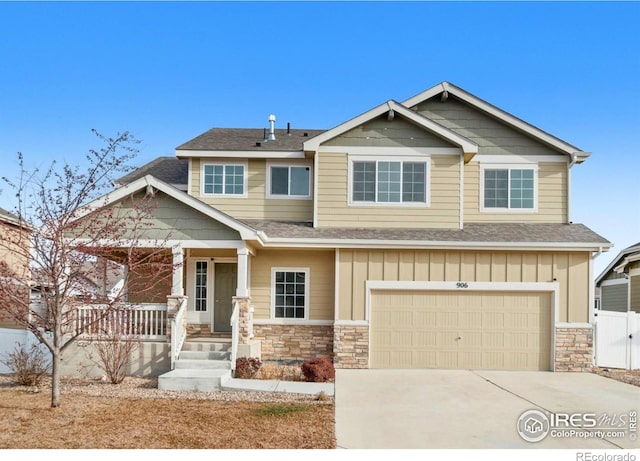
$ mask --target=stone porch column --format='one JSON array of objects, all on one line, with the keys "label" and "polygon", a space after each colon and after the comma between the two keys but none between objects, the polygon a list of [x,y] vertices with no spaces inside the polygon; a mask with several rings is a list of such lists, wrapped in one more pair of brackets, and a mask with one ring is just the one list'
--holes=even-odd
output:
[{"label": "stone porch column", "polygon": [[234,302],[238,301],[239,311],[239,344],[248,344],[253,335],[253,314],[251,304],[251,297],[241,297],[237,296],[232,298]]}]

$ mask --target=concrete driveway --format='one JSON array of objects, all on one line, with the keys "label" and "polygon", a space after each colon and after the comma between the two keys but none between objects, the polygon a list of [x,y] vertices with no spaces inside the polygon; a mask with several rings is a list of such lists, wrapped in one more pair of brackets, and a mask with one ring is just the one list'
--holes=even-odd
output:
[{"label": "concrete driveway", "polygon": [[[337,443],[340,448],[421,448],[425,449],[448,448],[543,448],[597,449],[640,448],[640,442],[633,436],[640,434],[640,427],[632,435],[628,422],[621,423],[620,416],[627,420],[631,412],[640,413],[640,388],[588,373],[515,372],[448,370],[336,370],[335,391],[336,431]],[[588,425],[593,418],[599,430],[626,430],[624,435],[610,433],[603,438],[593,436],[595,429],[587,430],[568,426],[562,423],[549,425],[546,438],[537,442],[529,442],[522,439],[517,430],[518,420],[525,411],[534,409],[559,414],[580,414],[576,418],[584,418]],[[563,437],[552,437],[558,428],[576,432],[565,432]],[[582,438],[575,436],[581,432]]]}]

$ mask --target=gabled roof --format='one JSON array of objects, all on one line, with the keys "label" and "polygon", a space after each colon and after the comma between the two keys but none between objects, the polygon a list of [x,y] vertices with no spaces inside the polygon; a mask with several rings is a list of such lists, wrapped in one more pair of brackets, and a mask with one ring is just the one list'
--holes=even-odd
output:
[{"label": "gabled roof", "polygon": [[601,273],[595,280],[596,286],[613,270],[620,272],[624,271],[624,267],[630,262],[640,260],[640,242],[638,242],[620,251],[620,252]]},{"label": "gabled roof", "polygon": [[200,156],[208,151],[251,152],[255,153],[264,152],[301,152],[305,141],[323,132],[325,130],[311,129],[275,129],[276,140],[265,141],[265,129],[225,128],[213,128],[176,148],[176,157],[181,158],[195,156]]},{"label": "gabled roof", "polygon": [[181,190],[186,190],[188,182],[188,160],[178,159],[174,157],[163,156],[157,158],[122,177],[115,181],[116,188],[128,184],[147,175],[150,175]]},{"label": "gabled roof", "polygon": [[529,135],[542,142],[569,156],[578,163],[582,163],[590,154],[526,122],[448,82],[445,81],[427,90],[404,101],[402,104],[407,107],[411,108],[435,96],[440,95],[447,97],[451,95],[463,101],[514,128]]},{"label": "gabled roof", "polygon": [[432,133],[461,148],[464,154],[472,156],[478,152],[478,145],[464,137],[425,117],[409,109],[403,105],[393,100],[390,100],[354,118],[318,135],[304,143],[304,151],[317,151],[320,145],[325,142],[349,131],[381,115],[391,113],[394,115],[398,114],[408,120],[420,127]]},{"label": "gabled roof", "polygon": [[148,175],[122,186],[85,205],[79,209],[75,219],[79,219],[99,209],[116,203],[122,199],[142,190],[146,190],[150,187],[160,191],[207,216],[238,232],[243,240],[256,240],[256,231],[245,224],[195,198],[180,190],[152,176]]}]

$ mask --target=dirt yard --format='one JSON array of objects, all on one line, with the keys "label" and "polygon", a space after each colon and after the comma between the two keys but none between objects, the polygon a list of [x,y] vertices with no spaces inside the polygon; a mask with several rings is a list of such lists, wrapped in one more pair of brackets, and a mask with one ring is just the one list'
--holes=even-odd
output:
[{"label": "dirt yard", "polygon": [[314,397],[253,393],[186,393],[161,391],[152,388],[148,380],[127,379],[122,386],[103,383],[74,381],[65,383],[62,396],[62,407],[55,409],[50,408],[50,392],[47,386],[40,390],[14,387],[4,377],[0,382],[0,448],[59,449],[113,449],[117,448],[148,449],[278,448],[283,449],[318,448],[325,449],[335,448],[334,408],[332,399],[319,401]]}]

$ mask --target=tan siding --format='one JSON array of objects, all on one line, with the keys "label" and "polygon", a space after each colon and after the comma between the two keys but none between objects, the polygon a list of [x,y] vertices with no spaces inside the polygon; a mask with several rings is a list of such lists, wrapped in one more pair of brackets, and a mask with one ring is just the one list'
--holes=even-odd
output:
[{"label": "tan siding", "polygon": [[630,310],[635,312],[640,313],[640,274],[635,276],[631,276],[629,280],[630,286]]},{"label": "tan siding", "polygon": [[[341,250],[340,255],[339,310],[340,320],[364,320],[365,280],[380,280],[391,281],[402,280],[431,281],[538,282],[551,282],[555,279],[560,285],[558,313],[560,322],[588,322],[589,253],[556,253],[472,251],[446,251],[408,250],[404,251],[378,250]],[[364,260],[367,265],[367,270],[363,269]],[[413,271],[413,279],[408,278]],[[410,261],[414,262],[410,269]]]},{"label": "tan siding", "polygon": [[[208,204],[238,219],[256,219],[292,221],[311,221],[313,217],[313,200],[283,199],[266,199],[266,175],[267,163],[265,159],[248,159],[248,182],[247,197],[231,198],[205,196],[200,193],[201,181],[201,162],[207,162],[203,159],[192,159],[191,187],[190,194]],[[238,159],[216,159],[216,161],[226,161],[230,163],[238,163]],[[308,161],[305,165],[311,165]],[[292,164],[300,161],[296,160]]]},{"label": "tan siding", "polygon": [[252,303],[255,307],[255,319],[270,319],[271,305],[271,270],[275,267],[309,268],[309,320],[334,320],[334,291],[335,280],[334,271],[334,251],[306,251],[260,250],[251,261],[251,293]]},{"label": "tan siding", "polygon": [[459,166],[460,156],[436,155],[431,156],[430,187],[430,207],[406,206],[348,205],[348,154],[321,153],[319,159],[318,198],[318,227],[407,227],[407,223],[411,223],[409,227],[440,228],[459,228]]},{"label": "tan siding", "polygon": [[538,208],[537,212],[520,213],[516,212],[507,212],[493,213],[485,211],[480,212],[480,169],[479,162],[471,162],[465,166],[464,179],[464,222],[535,222],[558,223],[566,222],[567,210],[567,167],[565,163],[538,163]]},{"label": "tan siding", "polygon": [[628,312],[628,284],[619,284],[617,285],[601,286],[601,305],[602,309],[607,311]]}]

